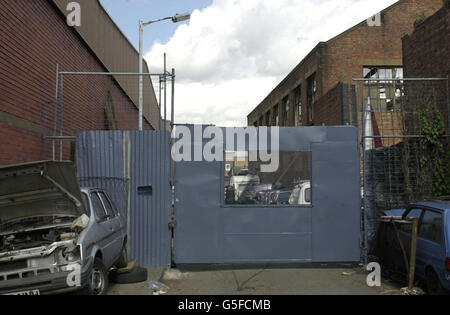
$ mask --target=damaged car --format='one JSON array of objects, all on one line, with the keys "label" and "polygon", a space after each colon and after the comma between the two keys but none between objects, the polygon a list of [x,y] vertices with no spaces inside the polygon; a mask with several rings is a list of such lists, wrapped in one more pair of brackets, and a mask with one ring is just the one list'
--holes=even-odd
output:
[{"label": "damaged car", "polygon": [[80,188],[76,178],[73,162],[37,162],[33,163],[0,168],[0,294],[15,295],[34,295],[64,293],[74,291],[92,295],[105,295],[108,289],[108,271],[114,267],[122,268],[128,265],[126,223],[105,191],[95,188]]}]

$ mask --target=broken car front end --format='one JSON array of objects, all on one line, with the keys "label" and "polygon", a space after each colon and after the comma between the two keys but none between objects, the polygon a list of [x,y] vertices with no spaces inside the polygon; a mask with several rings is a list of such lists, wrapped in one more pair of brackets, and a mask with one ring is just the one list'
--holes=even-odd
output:
[{"label": "broken car front end", "polygon": [[89,221],[85,214],[84,206],[81,201],[81,195],[72,164],[64,162],[42,162],[30,164],[0,168],[0,294],[33,295],[68,292],[79,289],[86,283],[92,264],[88,259],[84,259],[80,240]]}]

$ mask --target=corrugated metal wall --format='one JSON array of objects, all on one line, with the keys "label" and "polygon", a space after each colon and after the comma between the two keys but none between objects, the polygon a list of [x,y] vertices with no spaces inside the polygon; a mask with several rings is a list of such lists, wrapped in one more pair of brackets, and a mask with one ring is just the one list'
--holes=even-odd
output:
[{"label": "corrugated metal wall", "polygon": [[121,132],[88,132],[79,134],[77,140],[77,173],[79,182],[81,187],[99,187],[106,190],[113,200],[117,208],[123,216],[127,217],[127,202],[126,193],[127,177],[124,164],[123,136]]},{"label": "corrugated metal wall", "polygon": [[[131,251],[143,266],[168,266],[171,261],[171,233],[169,226],[171,215],[170,163],[170,132],[130,132],[131,146],[131,212],[130,221],[131,231],[130,235],[131,241]],[[151,188],[151,193],[144,190],[149,187]],[[144,191],[140,191],[143,187]]]},{"label": "corrugated metal wall", "polygon": [[87,187],[97,187],[105,189],[110,195],[123,215],[127,218],[130,258],[138,260],[140,266],[168,266],[171,262],[171,232],[169,228],[171,213],[170,165],[171,161],[170,150],[170,132],[140,132],[89,132],[77,134],[77,161],[78,175],[81,185]]}]

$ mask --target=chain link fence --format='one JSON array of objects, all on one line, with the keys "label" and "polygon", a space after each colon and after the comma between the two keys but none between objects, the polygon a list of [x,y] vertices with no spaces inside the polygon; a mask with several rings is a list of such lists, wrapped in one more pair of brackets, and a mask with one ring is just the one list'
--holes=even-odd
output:
[{"label": "chain link fence", "polygon": [[364,208],[364,237],[365,259],[374,253],[379,225],[383,211],[391,209],[401,209],[413,202],[437,199],[450,193],[450,173],[449,164],[450,160],[449,141],[449,95],[447,79],[386,79],[380,80],[366,79],[360,80],[364,83],[362,118],[362,145]]}]

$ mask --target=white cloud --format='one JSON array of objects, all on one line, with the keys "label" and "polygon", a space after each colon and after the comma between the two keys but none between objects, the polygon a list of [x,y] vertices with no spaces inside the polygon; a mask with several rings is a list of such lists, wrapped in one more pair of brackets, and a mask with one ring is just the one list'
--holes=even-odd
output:
[{"label": "white cloud", "polygon": [[161,72],[163,62],[162,55],[166,51],[169,68],[173,67],[177,70],[176,103],[176,123],[203,123],[230,126],[247,125],[246,117],[319,41],[325,41],[380,11],[397,1],[393,0],[215,0],[210,6],[200,11],[194,10],[189,24],[181,25],[170,40],[166,44],[155,43],[146,57],[152,72]]}]

